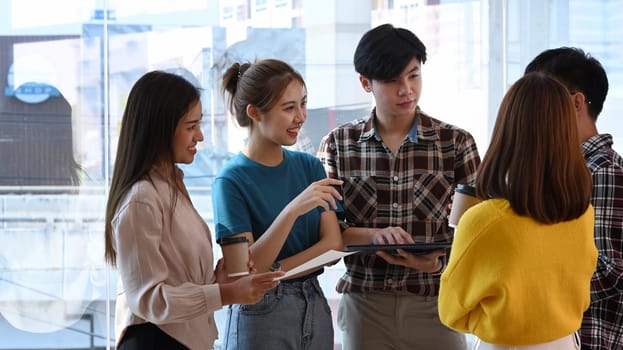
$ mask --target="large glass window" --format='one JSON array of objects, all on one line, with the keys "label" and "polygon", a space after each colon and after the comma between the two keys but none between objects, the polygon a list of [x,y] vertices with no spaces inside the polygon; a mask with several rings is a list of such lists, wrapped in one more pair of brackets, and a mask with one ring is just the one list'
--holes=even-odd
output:
[{"label": "large glass window", "polygon": [[[560,46],[580,46],[602,61],[610,77],[611,89],[597,127],[614,135],[616,148],[623,139],[623,130],[615,126],[615,117],[623,113],[623,64],[618,57],[623,52],[617,19],[623,14],[619,1],[595,0],[446,0],[220,0],[130,0],[5,0],[0,6],[0,349],[89,349],[113,347],[112,325],[116,288],[116,272],[107,268],[103,260],[103,227],[104,207],[121,116],[131,86],[145,72],[157,69],[175,72],[203,87],[204,139],[194,163],[183,167],[194,204],[212,228],[211,181],[224,162],[243,147],[247,130],[236,127],[226,113],[219,95],[219,76],[232,62],[274,57],[288,61],[304,75],[308,88],[309,114],[296,149],[314,153],[322,136],[339,124],[366,116],[374,102],[361,88],[352,65],[352,53],[363,32],[386,21],[413,30],[428,47],[428,60],[423,67],[424,88],[419,106],[430,115],[471,131],[483,155],[498,105],[507,87],[520,76],[526,64],[543,49]],[[334,288],[344,268],[340,263],[326,270],[320,281],[336,316],[339,297]],[[216,316],[222,331],[225,312],[220,310]],[[335,326],[336,349],[342,340],[339,329]],[[221,250],[215,245],[217,259]]]}]

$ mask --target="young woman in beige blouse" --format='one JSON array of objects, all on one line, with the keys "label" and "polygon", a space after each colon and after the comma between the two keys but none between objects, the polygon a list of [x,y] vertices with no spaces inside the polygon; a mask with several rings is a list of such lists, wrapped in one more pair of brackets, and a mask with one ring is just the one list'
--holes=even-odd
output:
[{"label": "young woman in beige blouse", "polygon": [[276,286],[275,278],[281,276],[283,272],[256,273],[234,280],[227,279],[221,260],[214,269],[211,234],[209,228],[194,208],[183,182],[183,173],[175,164],[192,162],[197,151],[196,144],[204,139],[199,124],[203,115],[199,90],[183,78],[169,73],[155,71],[146,74],[138,80],[131,90],[123,117],[106,212],[106,260],[119,271],[119,288],[116,304],[116,338],[118,349],[211,349],[218,335],[212,313],[227,304],[245,304],[258,302],[266,291]]}]

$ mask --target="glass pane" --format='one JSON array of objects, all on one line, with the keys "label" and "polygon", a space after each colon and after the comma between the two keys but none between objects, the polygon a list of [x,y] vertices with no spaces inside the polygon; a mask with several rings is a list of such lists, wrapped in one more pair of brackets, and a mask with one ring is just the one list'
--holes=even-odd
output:
[{"label": "glass pane", "polygon": [[3,1],[0,10],[4,17],[0,28],[0,138],[1,142],[0,197],[0,329],[2,348],[101,348],[106,346],[106,307],[107,292],[106,269],[102,258],[103,240],[102,224],[105,187],[106,144],[104,140],[103,45],[100,35],[92,35],[88,28],[99,28],[102,33],[102,23],[92,2],[77,1],[27,1]]},{"label": "glass pane", "polygon": [[542,2],[513,0],[508,2],[507,14],[508,18],[507,37],[506,65],[508,73],[507,86],[511,84],[522,75],[525,67],[535,56],[545,49],[567,46],[579,47],[600,61],[607,73],[609,82],[609,89],[602,113],[598,116],[597,125],[599,133],[611,133],[614,138],[614,148],[621,152],[623,141],[623,129],[618,126],[617,121],[623,110],[623,64],[619,57],[623,49],[623,44],[618,40],[612,40],[620,36],[621,30],[618,24],[623,11],[620,1],[580,0],[551,0]]}]

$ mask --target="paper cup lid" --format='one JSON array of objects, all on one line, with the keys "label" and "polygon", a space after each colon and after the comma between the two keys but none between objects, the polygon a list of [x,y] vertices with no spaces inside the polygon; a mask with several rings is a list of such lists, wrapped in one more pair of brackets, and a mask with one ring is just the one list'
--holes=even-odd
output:
[{"label": "paper cup lid", "polygon": [[456,186],[455,192],[456,192],[469,195],[472,196],[476,196],[476,190],[473,186],[465,184],[460,184]]}]

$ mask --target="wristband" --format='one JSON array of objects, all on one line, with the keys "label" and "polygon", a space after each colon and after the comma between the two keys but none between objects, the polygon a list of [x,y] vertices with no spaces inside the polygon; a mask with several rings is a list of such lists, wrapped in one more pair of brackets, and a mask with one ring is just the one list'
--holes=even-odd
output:
[{"label": "wristband", "polygon": [[281,266],[279,262],[274,262],[268,270],[272,272],[281,271]]},{"label": "wristband", "polygon": [[431,273],[431,275],[436,276],[440,276],[443,272],[444,271],[446,266],[444,262],[444,259],[438,258],[439,261],[440,259],[441,265],[440,269],[436,272]]}]

